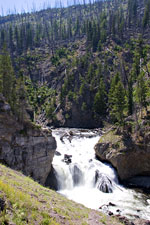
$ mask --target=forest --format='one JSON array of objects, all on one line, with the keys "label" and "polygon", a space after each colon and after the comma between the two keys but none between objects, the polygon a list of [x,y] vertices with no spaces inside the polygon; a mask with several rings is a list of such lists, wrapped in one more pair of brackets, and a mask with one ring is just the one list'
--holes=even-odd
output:
[{"label": "forest", "polygon": [[140,119],[145,116],[149,116],[150,106],[150,0],[115,0],[101,1],[99,0],[95,2],[86,4],[76,4],[72,6],[55,8],[49,8],[38,12],[17,14],[0,17],[0,91],[4,96],[10,105],[14,113],[20,121],[26,120],[29,116],[33,122],[50,126],[56,126],[81,127],[90,128],[102,126],[104,121],[108,121],[114,124],[124,126],[129,117],[133,117],[137,126],[140,124]]}]

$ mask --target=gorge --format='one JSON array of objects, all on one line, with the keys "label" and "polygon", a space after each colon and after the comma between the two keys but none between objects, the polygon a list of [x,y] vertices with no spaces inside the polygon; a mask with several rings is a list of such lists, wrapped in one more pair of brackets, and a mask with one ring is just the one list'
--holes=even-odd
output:
[{"label": "gorge", "polygon": [[86,0],[74,0],[74,5],[66,7],[61,6],[53,8],[49,7],[38,11],[17,13],[0,16],[0,224],[5,225],[63,225],[101,225],[105,224],[110,225],[150,225],[150,219],[150,0],[97,0],[89,1],[86,5]]},{"label": "gorge", "polygon": [[[102,133],[102,129],[88,130],[84,129],[62,128],[54,129],[42,128],[32,124],[31,122],[21,123],[13,116],[9,105],[5,100],[5,99],[1,94],[0,99],[0,144],[1,148],[0,155],[0,162],[16,170],[21,170],[25,175],[30,176],[35,180],[42,184],[54,189],[63,196],[82,204],[89,208],[101,211],[106,214],[113,215],[124,216],[134,221],[137,218],[149,220],[150,208],[150,196],[145,194],[139,190],[129,189],[123,186],[119,183],[116,171],[108,164],[103,163],[96,159],[95,154],[94,147],[99,140]],[[57,150],[56,147],[56,141],[57,143]]]}]

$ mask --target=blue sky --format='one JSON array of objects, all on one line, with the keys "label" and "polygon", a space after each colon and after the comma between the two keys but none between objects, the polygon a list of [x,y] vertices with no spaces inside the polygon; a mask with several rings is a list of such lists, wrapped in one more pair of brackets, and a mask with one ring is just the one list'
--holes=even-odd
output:
[{"label": "blue sky", "polygon": [[[1,16],[3,12],[6,16],[6,14],[9,14],[9,12],[14,13],[16,11],[20,13],[21,12],[26,11],[24,12],[31,11],[34,9],[38,10],[40,9],[47,8],[47,6],[51,5],[51,7],[53,7],[57,4],[58,5],[60,1],[60,0],[0,0],[0,14]],[[67,5],[67,1],[70,5],[72,1],[73,0],[62,0],[61,1],[64,7],[65,6]]]}]

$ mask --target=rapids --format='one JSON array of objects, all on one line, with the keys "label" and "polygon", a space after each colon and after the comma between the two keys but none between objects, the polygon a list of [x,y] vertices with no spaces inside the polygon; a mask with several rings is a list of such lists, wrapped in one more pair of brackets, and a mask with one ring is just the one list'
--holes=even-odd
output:
[{"label": "rapids", "polygon": [[94,146],[98,141],[100,137],[100,132],[95,130],[88,130],[72,129],[60,128],[53,130],[53,135],[56,139],[57,143],[57,151],[54,157],[53,162],[53,168],[55,169],[57,177],[59,193],[65,196],[69,199],[73,200],[86,206],[93,209],[100,210],[106,213],[113,212],[111,213],[122,215],[132,219],[139,217],[145,219],[150,219],[150,201],[149,197],[141,192],[132,189],[128,189],[123,186],[119,184],[116,172],[110,165],[102,163],[95,158]]}]

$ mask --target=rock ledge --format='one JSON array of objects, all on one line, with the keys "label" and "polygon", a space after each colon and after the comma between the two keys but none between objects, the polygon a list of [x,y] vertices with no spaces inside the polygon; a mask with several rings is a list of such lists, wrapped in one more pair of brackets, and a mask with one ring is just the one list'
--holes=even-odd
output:
[{"label": "rock ledge", "polygon": [[[123,134],[118,134],[117,130],[115,129],[111,129],[111,130],[103,135],[100,139],[99,143],[96,144],[95,149],[96,156],[102,161],[106,161],[112,164],[116,169],[118,173],[119,178],[123,181],[125,181],[134,177],[145,176],[149,177],[150,175],[150,139],[148,135],[149,134],[140,136],[135,140],[132,135],[121,133]],[[140,137],[140,141],[138,141],[139,139]]]}]

